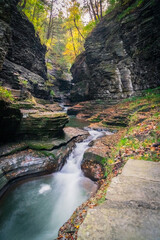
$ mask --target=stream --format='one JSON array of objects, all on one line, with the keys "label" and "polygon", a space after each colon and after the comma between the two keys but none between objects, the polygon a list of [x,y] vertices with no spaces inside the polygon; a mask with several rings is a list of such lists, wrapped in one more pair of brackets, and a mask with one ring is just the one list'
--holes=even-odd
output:
[{"label": "stream", "polygon": [[99,137],[103,136],[105,132],[88,129],[90,136],[81,143],[76,143],[75,147],[69,156],[64,166],[61,171],[47,176],[25,182],[23,184],[19,184],[6,194],[6,195],[0,202],[0,239],[5,240],[52,240],[57,237],[59,228],[68,220],[76,208],[84,202],[91,196],[92,192],[96,191],[96,184],[89,179],[84,177],[80,167],[84,152],[89,147],[88,144]]}]

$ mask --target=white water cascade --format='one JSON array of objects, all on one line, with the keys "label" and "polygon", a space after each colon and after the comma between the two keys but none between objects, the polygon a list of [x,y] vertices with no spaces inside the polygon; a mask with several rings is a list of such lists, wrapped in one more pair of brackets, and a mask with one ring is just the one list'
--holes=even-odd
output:
[{"label": "white water cascade", "polygon": [[78,143],[76,143],[76,145],[73,151],[72,151],[65,164],[61,171],[55,174],[55,179],[56,183],[55,185],[57,189],[56,191],[58,192],[58,189],[61,189],[57,201],[57,203],[55,204],[53,216],[56,218],[58,224],[59,221],[59,227],[62,226],[65,221],[72,215],[73,211],[89,197],[85,191],[82,187],[82,181],[84,181],[84,178],[92,183],[91,186],[94,185],[92,181],[84,177],[82,172],[81,169],[81,162],[83,158],[83,155],[87,148],[88,148],[88,144],[92,141],[105,134],[105,132],[88,129],[90,136],[82,142]]},{"label": "white water cascade", "polygon": [[[84,177],[80,167],[84,152],[85,152],[90,142],[106,134],[111,134],[106,132],[88,129],[90,136],[82,142],[76,144],[75,148],[74,148],[61,171],[53,174],[47,177],[42,177],[39,179],[26,182],[19,186],[8,194],[7,198],[1,203],[0,210],[0,239],[7,240],[52,240],[57,237],[59,228],[68,220],[76,208],[89,198],[92,191],[97,186],[89,179]],[[87,182],[87,187],[89,184],[89,189],[84,189],[84,182]]]}]

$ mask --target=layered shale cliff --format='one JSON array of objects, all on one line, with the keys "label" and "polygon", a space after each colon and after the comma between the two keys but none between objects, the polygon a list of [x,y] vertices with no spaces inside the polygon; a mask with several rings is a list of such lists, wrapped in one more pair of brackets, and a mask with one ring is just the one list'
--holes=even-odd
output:
[{"label": "layered shale cliff", "polygon": [[78,56],[74,64],[71,69],[74,84],[71,93],[71,101],[81,101],[100,98],[103,99],[117,99],[129,97],[129,96],[139,94],[142,90],[156,87],[160,85],[160,21],[160,5],[158,0],[150,0],[136,1],[130,0],[129,3],[120,8],[115,9],[104,17],[86,40],[85,45],[85,52]]},{"label": "layered shale cliff", "polygon": [[[77,140],[77,141],[86,134],[78,131],[73,133],[74,129],[63,129],[65,125],[68,121],[68,117],[66,113],[60,112],[61,108],[51,98],[51,88],[46,84],[47,78],[47,71],[45,63],[45,59],[46,47],[42,45],[38,36],[37,37],[33,25],[17,8],[18,0],[2,0],[0,3],[0,197],[7,188],[13,182],[24,177],[40,175],[56,171],[63,165],[66,158]],[[9,98],[11,92],[13,96]]]},{"label": "layered shale cliff", "polygon": [[19,12],[16,5],[20,1],[16,0],[13,1],[9,0],[2,0],[0,4],[0,41],[1,45],[0,50],[0,82],[3,86],[14,89],[19,90],[23,88],[32,94],[33,96],[48,99],[50,91],[47,88],[45,82],[47,78],[47,71],[45,63],[45,59],[46,47],[42,45],[38,36],[37,37],[33,25],[26,17],[26,16]]},{"label": "layered shale cliff", "polygon": [[[53,137],[57,136],[61,133],[64,126],[68,121],[67,115],[63,113],[53,113],[60,110],[58,106],[54,104],[49,104],[45,106],[39,103],[53,103],[53,101],[49,102],[43,100],[53,100],[51,94],[51,86],[46,85],[47,77],[47,70],[45,60],[46,47],[42,45],[38,36],[37,36],[33,25],[21,11],[19,11],[17,5],[20,0],[2,0],[0,3],[0,144],[5,142],[12,141],[18,138],[25,139],[39,139]],[[6,98],[8,96],[7,90],[11,90],[14,98],[14,102],[8,102]]]}]

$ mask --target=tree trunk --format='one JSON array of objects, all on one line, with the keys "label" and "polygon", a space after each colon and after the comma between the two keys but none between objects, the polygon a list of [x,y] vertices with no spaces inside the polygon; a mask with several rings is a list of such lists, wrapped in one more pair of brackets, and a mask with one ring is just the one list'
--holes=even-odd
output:
[{"label": "tree trunk", "polygon": [[36,0],[34,6],[32,18],[32,20],[34,20],[36,11],[36,6],[37,0]]},{"label": "tree trunk", "polygon": [[83,39],[85,39],[81,32],[80,31],[76,23],[76,20],[74,16],[74,24],[78,32]]},{"label": "tree trunk", "polygon": [[87,5],[89,13],[91,20],[93,20],[93,18],[90,6],[87,1]]},{"label": "tree trunk", "polygon": [[23,5],[21,7],[23,10],[25,8],[27,0],[24,0]]},{"label": "tree trunk", "polygon": [[99,13],[99,7],[97,1],[95,0],[95,2],[96,14],[99,20],[100,20]]},{"label": "tree trunk", "polygon": [[102,0],[100,0],[100,11],[101,19],[103,17],[102,6]]},{"label": "tree trunk", "polygon": [[48,27],[47,36],[47,41],[50,37],[51,31],[52,22],[52,18],[53,4],[54,0],[52,0],[51,5],[50,15]]},{"label": "tree trunk", "polygon": [[75,56],[76,57],[77,53],[76,55],[76,50],[75,46],[74,41],[72,30],[70,27],[70,32],[71,34],[73,47]]},{"label": "tree trunk", "polygon": [[95,11],[92,0],[90,0],[90,2],[91,8],[94,16],[95,22],[97,19]]}]

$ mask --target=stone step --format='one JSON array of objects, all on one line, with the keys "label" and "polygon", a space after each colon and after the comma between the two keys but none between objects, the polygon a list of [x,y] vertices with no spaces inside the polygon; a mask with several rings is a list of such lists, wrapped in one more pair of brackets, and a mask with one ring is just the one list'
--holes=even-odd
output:
[{"label": "stone step", "polygon": [[122,174],[112,179],[111,183],[107,191],[106,197],[106,201],[98,207],[89,210],[85,219],[78,232],[78,240],[148,240],[160,240],[160,200],[160,163],[150,162],[139,160],[129,160],[123,168]]}]

